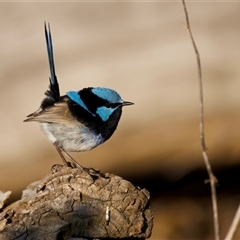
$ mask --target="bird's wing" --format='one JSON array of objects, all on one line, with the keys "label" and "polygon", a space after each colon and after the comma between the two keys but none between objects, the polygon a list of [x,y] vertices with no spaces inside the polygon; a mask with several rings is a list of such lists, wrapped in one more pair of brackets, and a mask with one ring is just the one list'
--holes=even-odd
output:
[{"label": "bird's wing", "polygon": [[70,112],[66,101],[64,98],[62,101],[55,103],[54,104],[54,105],[47,107],[45,109],[38,111],[35,112],[27,116],[28,117],[24,122],[36,121],[39,122],[57,123],[61,123],[75,125],[81,125],[81,123],[74,118]]}]

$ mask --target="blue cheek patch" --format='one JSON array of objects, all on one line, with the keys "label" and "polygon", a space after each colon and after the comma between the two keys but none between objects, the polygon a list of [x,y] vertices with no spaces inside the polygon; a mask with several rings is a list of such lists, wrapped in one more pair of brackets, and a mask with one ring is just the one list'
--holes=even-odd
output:
[{"label": "blue cheek patch", "polygon": [[80,105],[80,106],[90,113],[91,115],[96,116],[96,115],[89,111],[89,110],[84,103],[80,97],[78,93],[79,92],[74,91],[70,91],[66,93],[69,98]]},{"label": "blue cheek patch", "polygon": [[108,108],[104,106],[100,107],[98,107],[96,112],[100,117],[102,120],[103,121],[107,121],[113,112],[116,108]]}]

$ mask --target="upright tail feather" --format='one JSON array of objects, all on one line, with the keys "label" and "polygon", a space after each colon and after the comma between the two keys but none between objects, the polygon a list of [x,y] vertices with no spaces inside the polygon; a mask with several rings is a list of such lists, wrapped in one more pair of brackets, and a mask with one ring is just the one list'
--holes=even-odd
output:
[{"label": "upright tail feather", "polygon": [[55,102],[59,101],[60,97],[59,85],[58,84],[57,78],[55,72],[54,60],[53,53],[52,38],[51,36],[50,25],[48,22],[48,28],[47,30],[46,22],[44,22],[45,35],[47,48],[48,57],[50,70],[50,75],[51,75],[49,79],[50,83],[49,88],[45,93],[46,97],[43,100],[40,106],[41,109],[43,109],[54,104]]}]

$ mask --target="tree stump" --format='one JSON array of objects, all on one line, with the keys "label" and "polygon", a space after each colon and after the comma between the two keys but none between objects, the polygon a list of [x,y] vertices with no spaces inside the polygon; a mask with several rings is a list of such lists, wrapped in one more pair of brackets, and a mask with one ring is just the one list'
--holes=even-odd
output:
[{"label": "tree stump", "polygon": [[9,196],[11,192],[0,193],[0,239],[3,240],[41,240],[51,240],[55,239],[59,240],[72,239],[111,239],[115,238],[130,239],[144,239],[150,237],[153,225],[153,215],[149,201],[150,195],[148,191],[135,186],[118,176],[109,173],[104,174],[97,170],[84,168],[85,169],[74,168],[58,165],[54,165],[50,173],[40,181],[32,183],[23,191],[22,198],[8,206],[4,207],[5,202]]}]

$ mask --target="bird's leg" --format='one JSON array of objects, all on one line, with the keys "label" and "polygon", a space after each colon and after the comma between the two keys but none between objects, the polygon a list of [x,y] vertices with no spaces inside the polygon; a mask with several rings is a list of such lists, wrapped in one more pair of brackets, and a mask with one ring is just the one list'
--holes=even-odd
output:
[{"label": "bird's leg", "polygon": [[[78,167],[79,169],[83,170],[83,167],[74,159],[62,148],[55,145],[57,144],[53,144],[55,147],[57,151],[62,159],[65,166],[69,166],[74,168]],[[64,153],[71,161],[71,163],[67,161],[63,154]]]},{"label": "bird's leg", "polygon": [[75,166],[76,167],[77,167],[83,170],[83,167],[73,158],[62,148],[60,148],[61,152],[62,154],[62,152],[65,153],[65,154],[72,162]]},{"label": "bird's leg", "polygon": [[54,145],[62,160],[64,165],[67,166],[71,165],[68,163],[70,162],[67,162],[62,152],[62,149],[58,147],[55,145]]}]

